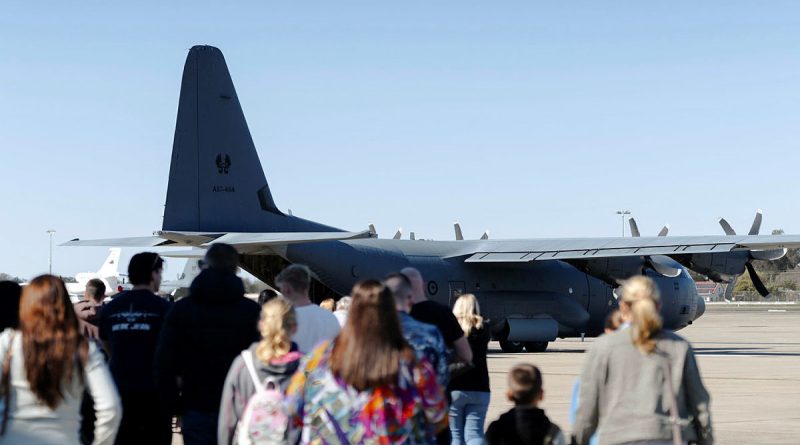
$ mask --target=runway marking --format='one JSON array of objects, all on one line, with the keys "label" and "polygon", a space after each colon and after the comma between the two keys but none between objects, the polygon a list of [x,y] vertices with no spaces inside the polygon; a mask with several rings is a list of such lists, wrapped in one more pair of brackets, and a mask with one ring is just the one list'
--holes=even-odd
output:
[{"label": "runway marking", "polygon": [[788,311],[781,309],[780,309],[771,309],[769,310],[766,311],[769,312],[784,313]]}]

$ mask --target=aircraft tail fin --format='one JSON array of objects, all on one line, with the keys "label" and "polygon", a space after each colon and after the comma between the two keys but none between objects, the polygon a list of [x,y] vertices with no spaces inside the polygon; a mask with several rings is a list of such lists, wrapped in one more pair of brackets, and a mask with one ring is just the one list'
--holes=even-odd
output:
[{"label": "aircraft tail fin", "polygon": [[117,276],[119,271],[119,263],[121,252],[121,248],[110,248],[108,256],[99,270],[98,269],[97,276],[100,277],[108,277]]},{"label": "aircraft tail fin", "polygon": [[175,132],[163,224],[164,231],[213,233],[236,232],[294,232],[339,231],[334,228],[284,214],[278,208],[272,196],[224,58],[220,50],[211,46],[195,46],[190,50],[184,67]]},{"label": "aircraft tail fin", "polygon": [[197,258],[188,258],[181,274],[179,275],[178,280],[183,283],[186,283],[187,287],[198,276],[200,272],[200,267]]}]

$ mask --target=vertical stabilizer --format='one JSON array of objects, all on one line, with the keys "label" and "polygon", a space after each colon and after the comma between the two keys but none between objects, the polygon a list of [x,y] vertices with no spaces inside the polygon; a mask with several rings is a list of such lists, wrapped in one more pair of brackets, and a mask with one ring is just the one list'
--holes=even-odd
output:
[{"label": "vertical stabilizer", "polygon": [[163,230],[214,233],[237,232],[269,232],[328,231],[336,229],[287,215],[279,211],[273,199],[224,58],[220,50],[210,46],[195,46],[189,51],[184,68],[178,110],[163,224]]},{"label": "vertical stabilizer", "polygon": [[116,277],[118,274],[118,269],[121,251],[121,248],[109,248],[109,254],[105,261],[97,273],[97,276],[102,278],[111,277]]}]

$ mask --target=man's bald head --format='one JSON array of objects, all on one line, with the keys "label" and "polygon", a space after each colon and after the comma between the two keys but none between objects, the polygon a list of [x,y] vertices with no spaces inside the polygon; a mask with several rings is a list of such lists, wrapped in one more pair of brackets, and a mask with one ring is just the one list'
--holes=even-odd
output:
[{"label": "man's bald head", "polygon": [[406,267],[401,270],[401,273],[406,276],[409,280],[411,284],[412,290],[412,303],[415,304],[426,300],[426,298],[423,283],[423,278],[420,272],[416,268],[410,267]]},{"label": "man's bald head", "polygon": [[406,312],[410,311],[411,299],[413,294],[411,282],[403,273],[392,273],[384,278],[384,284],[389,290],[395,301],[396,307],[399,311]]}]

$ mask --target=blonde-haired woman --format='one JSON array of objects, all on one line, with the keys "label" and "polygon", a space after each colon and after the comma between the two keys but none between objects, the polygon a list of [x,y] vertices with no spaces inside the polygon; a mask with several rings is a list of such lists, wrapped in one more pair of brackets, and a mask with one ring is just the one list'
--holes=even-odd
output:
[{"label": "blonde-haired woman", "polygon": [[713,438],[709,407],[709,396],[702,382],[691,345],[681,337],[662,328],[659,291],[655,283],[647,277],[637,276],[626,281],[621,288],[620,309],[630,326],[599,338],[587,355],[581,377],[582,384],[578,412],[574,429],[578,444],[587,445],[593,432],[599,429],[599,442],[614,444],[633,442],[640,444],[663,444],[684,443],[713,444]]},{"label": "blonde-haired woman", "polygon": [[464,294],[458,298],[453,308],[453,312],[467,339],[473,354],[473,366],[464,373],[453,377],[448,387],[452,401],[449,409],[452,444],[480,444],[484,442],[483,428],[490,398],[489,378],[486,357],[490,334],[480,314],[480,308],[476,297],[472,294]]},{"label": "blonde-haired woman", "polygon": [[291,377],[298,368],[302,355],[291,339],[298,327],[295,310],[291,303],[281,297],[276,297],[263,305],[259,325],[262,340],[253,344],[248,350],[243,351],[233,362],[227,375],[222,394],[218,425],[218,444],[223,445],[235,444],[237,423],[242,419],[247,403],[256,390],[247,361],[253,366],[259,379],[262,383],[268,378],[274,379],[284,391]]}]

